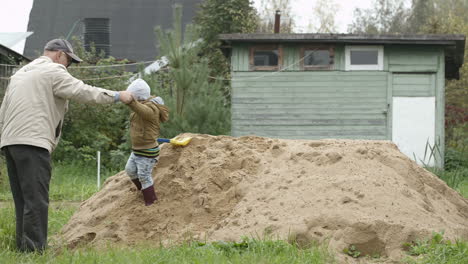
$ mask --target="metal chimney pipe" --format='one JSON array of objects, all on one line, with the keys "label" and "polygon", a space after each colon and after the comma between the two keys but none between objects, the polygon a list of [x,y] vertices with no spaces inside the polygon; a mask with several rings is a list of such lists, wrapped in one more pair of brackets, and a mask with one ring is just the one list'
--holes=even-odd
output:
[{"label": "metal chimney pipe", "polygon": [[275,19],[274,29],[274,33],[277,34],[280,32],[280,20],[281,12],[280,10],[276,10]]}]

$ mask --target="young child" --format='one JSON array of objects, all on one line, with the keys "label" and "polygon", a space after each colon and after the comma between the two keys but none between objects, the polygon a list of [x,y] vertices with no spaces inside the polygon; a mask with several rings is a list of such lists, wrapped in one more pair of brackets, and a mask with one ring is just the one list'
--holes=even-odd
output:
[{"label": "young child", "polygon": [[157,140],[160,132],[160,123],[168,120],[169,116],[168,108],[164,105],[164,101],[159,97],[150,97],[150,87],[143,79],[137,79],[130,84],[127,90],[132,93],[134,100],[128,104],[132,111],[130,118],[130,132],[132,148],[132,152],[127,162],[125,169],[128,175],[137,188],[142,191],[146,206],[153,204],[157,199],[153,184],[152,173],[153,167],[157,164],[159,155],[159,148]]}]

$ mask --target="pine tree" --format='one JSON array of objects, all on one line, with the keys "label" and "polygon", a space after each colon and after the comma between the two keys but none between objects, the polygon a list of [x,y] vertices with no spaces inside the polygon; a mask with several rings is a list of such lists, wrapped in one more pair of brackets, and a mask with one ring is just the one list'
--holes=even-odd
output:
[{"label": "pine tree", "polygon": [[[173,82],[173,91],[164,90],[160,90],[160,94],[162,95],[170,109],[176,109],[175,113],[172,113],[169,122],[164,124],[162,134],[166,136],[174,136],[180,133],[185,132],[216,134],[227,134],[230,130],[230,114],[229,107],[225,104],[223,96],[221,92],[222,83],[216,80],[210,79],[210,69],[207,58],[199,57],[200,52],[204,46],[204,42],[200,37],[200,29],[192,25],[186,25],[185,33],[182,33],[182,6],[174,5],[174,18],[173,29],[165,32],[159,26],[155,29],[159,42],[160,54],[168,59],[169,65],[167,73]],[[153,81],[153,85],[159,85]]]}]

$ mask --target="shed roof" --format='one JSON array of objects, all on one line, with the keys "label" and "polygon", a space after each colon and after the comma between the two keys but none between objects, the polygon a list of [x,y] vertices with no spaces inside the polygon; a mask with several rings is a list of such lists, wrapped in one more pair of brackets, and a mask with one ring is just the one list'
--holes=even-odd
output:
[{"label": "shed roof", "polygon": [[393,34],[383,34],[379,35],[363,34],[315,34],[311,33],[303,34],[280,34],[258,33],[249,34],[236,33],[232,34],[220,34],[220,40],[229,41],[266,42],[270,41],[279,42],[311,42],[315,41],[320,42],[331,42],[354,43],[360,43],[399,44],[438,44],[442,45],[451,44],[455,41],[465,41],[465,35],[440,35],[428,34],[424,35],[420,34],[401,34],[397,35]]},{"label": "shed roof", "polygon": [[269,43],[273,42],[278,43],[329,43],[360,44],[415,45],[430,45],[443,46],[445,50],[446,74],[446,78],[459,78],[459,69],[463,63],[464,58],[465,40],[465,35],[455,34],[448,35],[422,34],[401,34],[397,35],[387,34],[378,35],[362,34],[314,34],[310,33],[306,34],[276,34],[260,33],[246,34],[237,33],[233,34],[221,34],[220,38],[223,42],[228,44],[233,43]]}]

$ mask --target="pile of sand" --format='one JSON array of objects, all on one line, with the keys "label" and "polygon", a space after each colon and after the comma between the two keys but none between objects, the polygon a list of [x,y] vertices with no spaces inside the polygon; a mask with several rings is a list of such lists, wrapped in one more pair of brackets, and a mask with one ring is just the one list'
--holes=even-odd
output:
[{"label": "pile of sand", "polygon": [[159,201],[151,206],[145,208],[141,193],[137,191],[124,172],[109,178],[102,190],[83,203],[62,232],[66,245],[73,247],[80,244],[102,245],[108,242],[128,244],[151,241],[157,244],[189,239],[212,240],[240,240],[242,236],[261,236],[271,233],[283,239],[295,239],[300,245],[307,245],[313,241],[328,241],[331,249],[341,253],[343,249],[353,245],[364,255],[377,254],[400,260],[403,243],[429,237],[433,231],[445,231],[445,237],[468,239],[468,201],[431,173],[421,168],[399,151],[393,143],[385,141],[331,140],[283,140],[249,136],[237,138],[225,136],[191,135],[195,138],[187,147],[175,147],[169,144],[162,145],[160,161],[153,173]]}]

